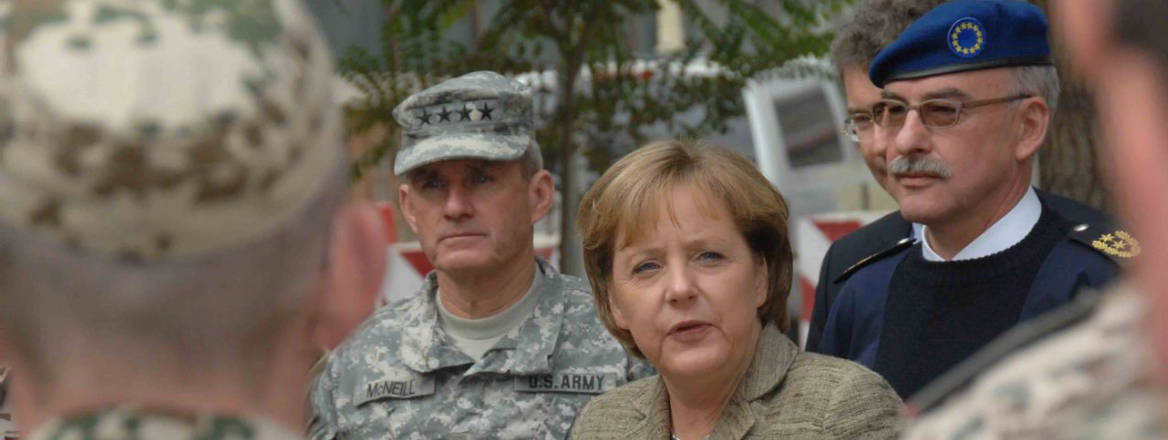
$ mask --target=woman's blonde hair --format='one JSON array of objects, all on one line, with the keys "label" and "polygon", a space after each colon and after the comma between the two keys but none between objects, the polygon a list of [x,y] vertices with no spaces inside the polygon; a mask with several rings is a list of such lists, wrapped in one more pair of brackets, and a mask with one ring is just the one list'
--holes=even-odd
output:
[{"label": "woman's blonde hair", "polygon": [[636,150],[619,160],[600,177],[584,196],[580,205],[577,224],[581,236],[586,271],[592,287],[600,320],[617,339],[635,355],[643,357],[629,332],[615,325],[609,298],[615,250],[625,247],[652,225],[661,202],[667,203],[670,190],[685,185],[699,190],[711,201],[721,201],[755,257],[765,261],[768,272],[768,289],[766,302],[758,309],[758,317],[763,324],[771,323],[784,332],[787,328],[787,301],[792,275],[792,255],[787,228],[788,208],[782,196],[749,161],[728,149],[691,141],[670,140],[651,143]]}]

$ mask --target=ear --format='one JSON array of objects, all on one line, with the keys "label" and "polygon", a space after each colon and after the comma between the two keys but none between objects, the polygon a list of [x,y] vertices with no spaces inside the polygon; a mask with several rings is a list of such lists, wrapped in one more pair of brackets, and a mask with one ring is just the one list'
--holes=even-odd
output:
[{"label": "ear", "polygon": [[331,349],[340,344],[346,336],[372,313],[384,279],[387,261],[387,246],[383,221],[373,206],[363,202],[350,202],[341,208],[335,217],[329,251],[329,259],[318,317],[314,331],[314,338],[318,344]]},{"label": "ear", "polygon": [[624,330],[629,330],[629,325],[622,312],[621,309],[616,302],[612,293],[611,289],[609,289],[608,299],[609,309],[613,318],[613,320],[617,327]]},{"label": "ear", "polygon": [[769,267],[766,260],[764,256],[761,258],[756,258],[755,284],[752,292],[756,310],[765,304],[769,291]]},{"label": "ear", "polygon": [[41,407],[36,404],[43,401],[45,390],[41,390],[32,380],[20,379],[29,375],[29,369],[18,366],[25,364],[19,360],[8,360],[12,366],[5,386],[6,392],[5,400],[11,401],[13,421],[16,426],[37,426],[44,422],[51,415],[43,413]]},{"label": "ear", "polygon": [[529,184],[528,193],[532,216],[531,221],[533,224],[546,216],[552,207],[554,200],[555,191],[552,175],[546,170],[540,170],[533,175]]},{"label": "ear", "polygon": [[416,213],[413,212],[413,208],[409,197],[410,193],[408,184],[401,184],[399,187],[399,201],[402,215],[411,229],[415,234],[419,232],[416,223]]},{"label": "ear", "polygon": [[4,394],[3,399],[11,409],[12,422],[17,426],[35,427],[44,422],[48,415],[44,413],[45,400],[48,395],[48,390],[44,389],[44,377],[43,372],[32,370],[25,357],[13,349],[6,335],[0,335],[0,365],[6,366],[4,385]]},{"label": "ear", "polygon": [[1050,123],[1050,109],[1045,101],[1039,98],[1029,98],[1022,102],[1018,115],[1019,120],[1018,139],[1015,145],[1014,155],[1017,161],[1026,161],[1035,155],[1045,139]]}]

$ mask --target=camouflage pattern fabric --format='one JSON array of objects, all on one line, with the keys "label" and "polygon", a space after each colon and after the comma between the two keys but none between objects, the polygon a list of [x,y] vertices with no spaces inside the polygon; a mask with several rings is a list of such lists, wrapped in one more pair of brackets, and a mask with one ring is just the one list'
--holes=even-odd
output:
[{"label": "camouflage pattern fabric", "polygon": [[529,87],[494,72],[480,71],[454,78],[412,95],[397,106],[393,113],[395,120],[404,128],[402,146],[395,159],[394,173],[399,176],[417,167],[439,161],[453,159],[480,159],[496,161],[518,160],[529,148],[539,149],[533,135],[532,97]]},{"label": "camouflage pattern fabric", "polygon": [[1168,439],[1166,397],[1168,391],[1156,385],[1150,370],[1152,358],[1149,345],[1142,332],[1148,308],[1142,297],[1128,286],[1121,286],[1106,294],[1100,307],[1089,319],[1049,337],[1004,359],[1002,363],[987,371],[966,390],[950,398],[940,407],[912,421],[903,438],[912,440],[1039,439],[1123,440]]},{"label": "camouflage pattern fabric", "polygon": [[276,227],[314,198],[328,178],[342,175],[344,157],[339,116],[330,89],[334,77],[330,53],[299,0],[49,0],[0,3],[0,222],[87,251],[134,261],[204,254],[253,239]]},{"label": "camouflage pattern fabric", "polygon": [[599,322],[586,281],[560,274],[544,261],[537,262],[542,281],[539,302],[532,316],[505,336],[478,363],[457,349],[439,326],[436,299],[436,273],[430,272],[418,294],[396,305],[379,310],[335,352],[314,386],[310,437],[317,440],[340,438],[361,439],[566,439],[579,410],[595,395],[654,372],[646,361],[631,357]]},{"label": "camouflage pattern fabric", "polygon": [[76,415],[66,418],[53,419],[43,424],[30,436],[31,440],[187,440],[273,440],[302,439],[302,435],[286,429],[271,421],[254,419],[246,419],[217,415],[201,415],[143,411],[120,408]]}]

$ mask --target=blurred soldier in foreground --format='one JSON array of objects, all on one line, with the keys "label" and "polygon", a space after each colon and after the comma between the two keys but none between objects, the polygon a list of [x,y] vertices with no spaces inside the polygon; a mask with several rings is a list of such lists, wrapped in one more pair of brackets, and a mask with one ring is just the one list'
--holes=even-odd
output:
[{"label": "blurred soldier in foreground", "polygon": [[334,263],[383,260],[379,218],[370,207],[343,204],[346,179],[339,113],[331,98],[332,56],[300,3],[292,0],[250,0],[210,2],[68,0],[55,2],[21,1],[0,5],[0,207],[0,346],[12,368],[9,391],[21,429],[32,438],[146,439],[151,438],[300,438],[304,425],[310,366],[322,345],[336,344],[355,318],[345,313],[358,304],[373,304],[381,273],[357,274],[358,288],[337,276],[362,269]]},{"label": "blurred soldier in foreground", "polygon": [[425,255],[437,268],[428,274],[419,292],[399,304],[379,310],[334,355],[313,390],[313,439],[349,438],[435,438],[566,439],[578,412],[591,397],[649,373],[645,363],[630,356],[599,322],[587,281],[561,274],[533,253],[533,225],[551,209],[554,193],[551,175],[543,169],[539,149],[534,139],[530,89],[493,72],[476,72],[449,80],[411,96],[394,109],[394,117],[404,128],[403,148],[397,154],[393,172],[405,180],[399,192],[403,216],[418,235]]},{"label": "blurred soldier in foreground", "polygon": [[1033,160],[1044,140],[1058,96],[1058,75],[1051,64],[1045,15],[1034,5],[1015,0],[954,0],[938,6],[913,23],[872,61],[869,74],[873,84],[882,88],[881,99],[872,109],[876,137],[887,143],[884,154],[888,174],[883,184],[898,202],[903,219],[922,225],[918,240],[907,240],[862,260],[843,273],[838,297],[832,302],[818,351],[855,360],[883,375],[902,397],[906,398],[1010,328],[1069,302],[1082,287],[1096,287],[1110,280],[1118,270],[1117,261],[1133,256],[1130,236],[1122,231],[1100,230],[1062,213],[1047,196],[1030,187]]},{"label": "blurred soldier in foreground", "polygon": [[[872,84],[867,74],[870,62],[882,48],[892,43],[904,28],[944,0],[865,0],[856,6],[853,20],[838,31],[831,47],[830,56],[840,75],[846,100],[848,115],[845,125],[846,132],[859,149],[876,182],[886,189],[887,172],[884,154],[887,142],[874,137],[875,126],[871,116],[871,109],[881,98],[879,88]],[[806,347],[807,351],[817,352],[830,307],[842,285],[836,282],[845,270],[864,258],[896,245],[900,241],[914,236],[914,226],[896,211],[881,218],[840,239],[831,245],[825,254],[816,288],[815,302]]]},{"label": "blurred soldier in foreground", "polygon": [[995,342],[999,349],[986,351],[997,358],[980,360],[966,377],[945,377],[951,385],[968,385],[965,390],[916,420],[906,436],[912,439],[1162,439],[1168,439],[1168,389],[1164,382],[1168,367],[1168,327],[1162,319],[1168,307],[1168,273],[1162,268],[1168,259],[1168,229],[1163,226],[1168,214],[1168,173],[1168,141],[1168,37],[1161,26],[1168,18],[1168,5],[1160,0],[1059,1],[1055,6],[1061,30],[1074,65],[1093,87],[1101,121],[1108,164],[1121,214],[1140,236],[1143,255],[1135,261],[1129,282],[1103,297],[1097,308],[1072,307],[1042,326],[1062,329],[1053,333],[1022,327]]}]

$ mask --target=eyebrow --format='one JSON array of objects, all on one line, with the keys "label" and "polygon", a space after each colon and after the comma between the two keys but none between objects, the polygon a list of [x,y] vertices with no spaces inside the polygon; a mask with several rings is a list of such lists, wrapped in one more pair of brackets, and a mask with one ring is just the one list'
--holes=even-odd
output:
[{"label": "eyebrow", "polygon": [[406,179],[408,183],[412,183],[426,179],[431,177],[436,174],[436,172],[426,167],[416,169],[412,170],[405,175]]},{"label": "eyebrow", "polygon": [[624,269],[623,265],[617,266],[618,261],[623,264],[635,264],[639,261],[651,258],[659,258],[663,252],[659,246],[655,246],[644,243],[637,243],[621,247],[613,250],[612,261],[614,272],[618,267]]},{"label": "eyebrow", "polygon": [[[681,239],[683,247],[687,249],[707,248],[728,246],[730,238],[713,236],[707,233],[703,234],[700,233],[694,236]],[[633,257],[638,257],[648,255],[650,256],[663,253],[663,247],[657,244],[651,244],[639,242],[629,244],[614,250],[614,258],[616,253],[624,253]]]},{"label": "eyebrow", "polygon": [[492,170],[497,168],[503,164],[498,161],[492,161],[484,160],[482,161],[478,161],[472,162],[467,164],[466,168],[466,172],[483,172]]},{"label": "eyebrow", "polygon": [[[939,99],[967,99],[971,97],[968,94],[956,88],[948,87],[939,90],[928,92],[922,96],[922,100]],[[900,95],[885,89],[880,92],[883,99],[894,99],[908,102],[905,98]]]},{"label": "eyebrow", "polygon": [[944,99],[946,98],[951,99],[955,98],[958,99],[967,99],[971,97],[964,92],[958,89],[950,87],[939,90],[926,93],[923,97],[924,100],[933,99]]}]

